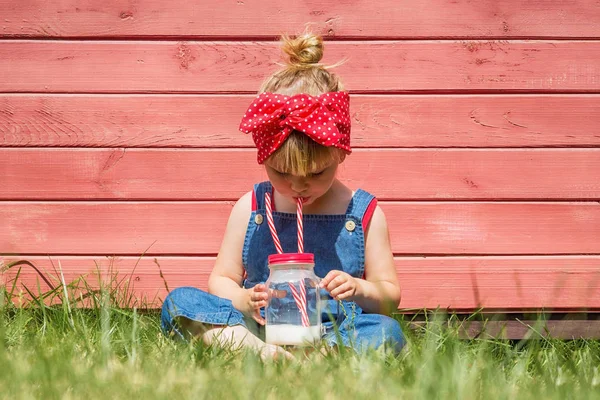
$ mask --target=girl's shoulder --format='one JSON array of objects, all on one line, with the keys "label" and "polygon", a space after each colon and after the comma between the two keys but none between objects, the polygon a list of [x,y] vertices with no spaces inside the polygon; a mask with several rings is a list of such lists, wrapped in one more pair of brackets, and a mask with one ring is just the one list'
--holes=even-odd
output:
[{"label": "girl's shoulder", "polygon": [[230,221],[247,221],[247,219],[250,215],[252,211],[252,203],[254,195],[253,191],[249,191],[239,198],[234,205],[230,215]]},{"label": "girl's shoulder", "polygon": [[238,207],[242,208],[247,205],[250,205],[254,196],[254,190],[253,192],[252,190],[247,192],[238,199],[235,204],[234,207]]}]

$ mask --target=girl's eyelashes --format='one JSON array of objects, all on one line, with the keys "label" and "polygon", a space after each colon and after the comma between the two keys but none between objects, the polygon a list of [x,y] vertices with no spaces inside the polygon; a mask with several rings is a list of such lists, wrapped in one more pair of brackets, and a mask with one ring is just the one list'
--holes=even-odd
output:
[{"label": "girl's eyelashes", "polygon": [[285,176],[289,175],[289,174],[279,171],[275,169],[272,169],[276,174],[281,176]]},{"label": "girl's eyelashes", "polygon": [[[285,177],[290,176],[291,174],[284,172],[282,172],[276,169],[271,167],[272,171],[276,174],[280,176]],[[318,172],[308,174],[307,177],[318,177],[323,175],[327,169],[327,168],[324,169]]]}]

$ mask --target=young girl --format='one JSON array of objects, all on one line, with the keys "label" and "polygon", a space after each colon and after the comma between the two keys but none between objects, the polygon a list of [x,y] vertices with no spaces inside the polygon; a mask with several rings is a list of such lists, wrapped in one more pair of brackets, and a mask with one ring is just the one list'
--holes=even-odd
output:
[{"label": "young girl", "polygon": [[264,310],[268,297],[264,283],[269,275],[267,257],[277,252],[267,225],[265,207],[265,193],[270,192],[273,200],[273,218],[284,252],[296,252],[296,210],[298,197],[303,200],[305,251],[315,255],[315,272],[322,280],[320,284],[329,299],[323,302],[323,342],[331,346],[352,346],[359,351],[369,347],[385,346],[399,352],[405,343],[398,321],[384,315],[396,309],[400,299],[400,290],[394,265],[386,219],[372,195],[360,189],[354,192],[336,178],[338,166],[350,152],[350,127],[349,98],[337,76],[319,63],[323,53],[322,39],[311,33],[292,39],[283,36],[283,51],[289,55],[288,65],[267,79],[242,119],[239,130],[252,135],[258,151],[258,164],[264,164],[269,181],[257,184],[236,203],[231,213],[220,250],[208,283],[209,293],[190,287],[182,287],[171,292],[165,300],[162,312],[162,327],[166,332],[183,337],[200,337],[206,342],[231,343],[255,348],[263,355],[274,355],[285,350],[264,342]]}]

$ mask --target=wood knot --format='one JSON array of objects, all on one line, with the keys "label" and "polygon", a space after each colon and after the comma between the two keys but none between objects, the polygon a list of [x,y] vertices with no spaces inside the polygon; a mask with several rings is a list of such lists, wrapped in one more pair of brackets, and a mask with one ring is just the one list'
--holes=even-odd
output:
[{"label": "wood knot", "polygon": [[122,20],[133,18],[133,13],[130,11],[124,11],[119,14],[121,15],[119,15]]},{"label": "wood knot", "polygon": [[182,43],[177,46],[178,52],[175,56],[179,59],[180,67],[187,70],[191,64],[196,58],[192,53],[192,51],[190,47],[184,43]]}]

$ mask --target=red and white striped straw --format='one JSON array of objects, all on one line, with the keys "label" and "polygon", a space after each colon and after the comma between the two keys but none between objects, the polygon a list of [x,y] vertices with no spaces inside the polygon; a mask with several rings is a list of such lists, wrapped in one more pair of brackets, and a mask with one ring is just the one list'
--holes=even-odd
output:
[{"label": "red and white striped straw", "polygon": [[303,202],[302,198],[297,198],[297,227],[298,249],[298,253],[304,253],[303,227]]},{"label": "red and white striped straw", "polygon": [[280,240],[279,240],[274,223],[272,212],[271,194],[267,191],[265,194],[265,203],[266,209],[267,221],[276,249],[279,254],[283,254],[283,251]]},{"label": "red and white striped straw", "polygon": [[301,281],[300,279],[300,293],[301,301],[303,305],[302,309],[300,310],[301,312],[303,324],[307,328],[310,324],[307,311],[307,294],[303,278]]},{"label": "red and white striped straw", "polygon": [[300,280],[300,293],[295,287],[292,282],[289,282],[289,286],[297,306],[300,312],[302,325],[305,327],[310,327],[310,322],[308,316],[307,310],[306,293],[305,285],[303,280]]},{"label": "red and white striped straw", "polygon": [[[307,311],[306,288],[303,280],[300,280],[300,291],[298,291],[291,281],[289,285],[293,297],[301,315],[301,319],[303,327],[309,327],[310,323]],[[282,254],[283,250],[275,227],[272,212],[272,206],[271,193],[267,192],[265,194],[265,203],[268,226],[276,248],[278,253]],[[297,224],[298,246],[298,253],[304,253],[303,228],[303,200],[299,197],[297,200]]]}]

